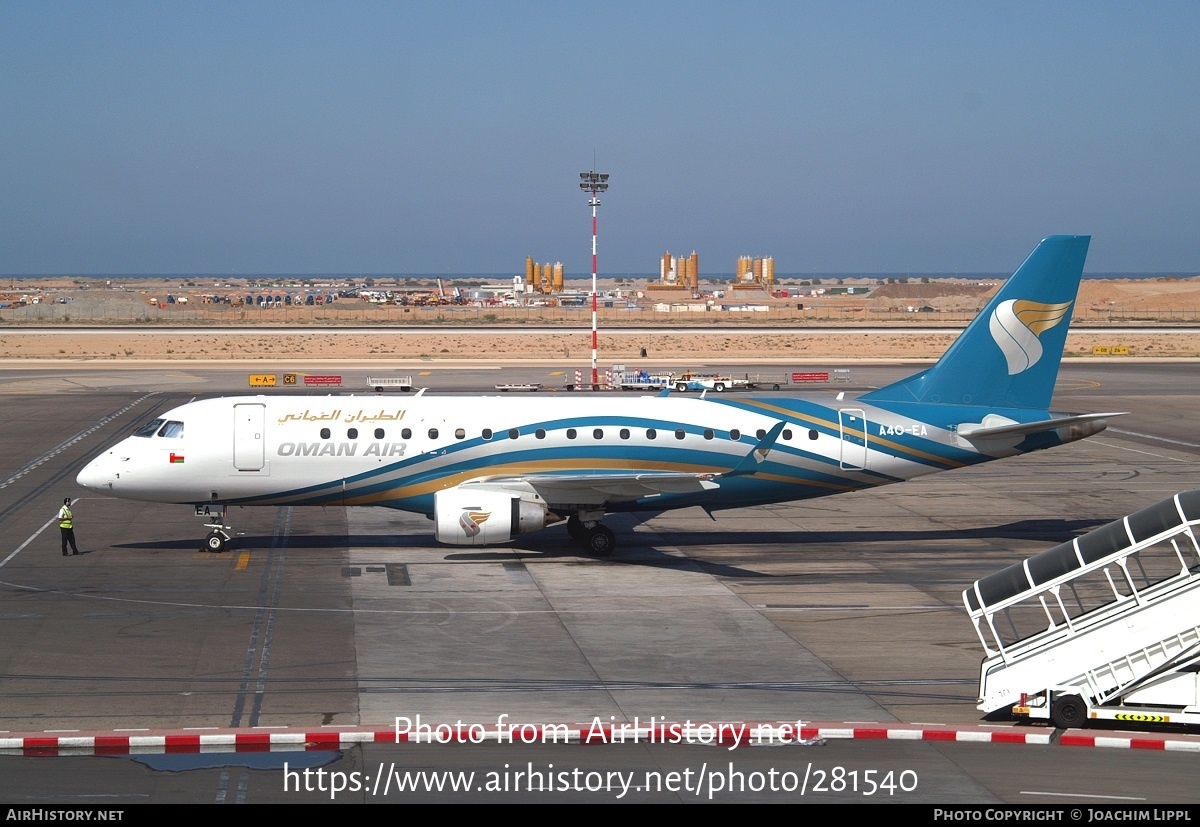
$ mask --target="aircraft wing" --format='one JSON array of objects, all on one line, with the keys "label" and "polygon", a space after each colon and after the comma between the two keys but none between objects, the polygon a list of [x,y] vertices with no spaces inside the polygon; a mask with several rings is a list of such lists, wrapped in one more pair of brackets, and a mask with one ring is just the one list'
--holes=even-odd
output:
[{"label": "aircraft wing", "polygon": [[463,483],[460,489],[505,490],[535,493],[551,507],[574,506],[590,506],[599,507],[611,502],[625,502],[668,493],[693,493],[719,488],[718,475],[710,473],[673,472],[581,473],[555,473],[520,476],[484,478]]},{"label": "aircraft wing", "polygon": [[1067,416],[1028,423],[1020,423],[997,414],[990,414],[978,423],[965,423],[958,425],[957,432],[960,437],[976,440],[1040,433],[1071,425],[1094,424],[1098,425],[1095,432],[1103,429],[1106,419],[1124,415],[1129,412],[1110,412]]},{"label": "aircraft wing", "polygon": [[538,473],[520,476],[482,478],[463,483],[462,488],[504,489],[533,491],[551,506],[578,505],[602,506],[610,502],[630,501],[665,494],[697,493],[718,488],[723,477],[752,475],[757,466],[765,460],[787,423],[779,422],[740,460],[731,468],[697,472],[646,471],[576,472]]}]

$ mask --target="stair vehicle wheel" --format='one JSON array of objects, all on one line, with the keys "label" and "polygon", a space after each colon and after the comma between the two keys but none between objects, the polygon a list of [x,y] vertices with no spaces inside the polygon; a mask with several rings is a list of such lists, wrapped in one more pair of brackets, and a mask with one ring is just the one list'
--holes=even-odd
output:
[{"label": "stair vehicle wheel", "polygon": [[586,538],[586,545],[591,554],[597,557],[607,557],[614,551],[616,543],[614,533],[606,527],[598,524],[589,531]]},{"label": "stair vehicle wheel", "polygon": [[1081,697],[1074,695],[1068,695],[1054,699],[1051,712],[1051,720],[1057,728],[1074,728],[1086,726],[1086,706]]},{"label": "stair vehicle wheel", "polygon": [[714,390],[717,392],[724,392],[726,388],[725,384],[720,382],[714,383]]}]

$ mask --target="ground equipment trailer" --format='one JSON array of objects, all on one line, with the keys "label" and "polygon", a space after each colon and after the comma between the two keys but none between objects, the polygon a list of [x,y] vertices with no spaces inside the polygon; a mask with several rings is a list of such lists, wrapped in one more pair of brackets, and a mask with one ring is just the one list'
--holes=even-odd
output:
[{"label": "ground equipment trailer", "polygon": [[1102,720],[1119,721],[1124,725],[1153,724],[1200,725],[1200,545],[1195,534],[1200,523],[1200,489],[1182,493],[979,580],[963,593],[964,602],[985,651],[980,677],[978,708],[991,716],[1008,713],[1017,718],[1052,721],[1056,727],[1075,727]]},{"label": "ground equipment trailer", "polygon": [[712,390],[716,392],[723,392],[736,389],[740,390],[749,388],[750,384],[749,379],[742,379],[724,375],[701,375],[686,373],[674,377],[673,389],[679,392]]},{"label": "ground equipment trailer", "polygon": [[611,381],[614,388],[629,391],[660,391],[664,389],[673,387],[674,374],[667,372],[655,373],[642,369],[626,369],[625,365],[613,364],[611,374]]},{"label": "ground equipment trailer", "polygon": [[413,386],[413,377],[411,375],[400,377],[367,377],[367,385],[372,388],[377,392],[382,392],[386,389],[397,389],[403,392],[408,392],[412,390]]}]

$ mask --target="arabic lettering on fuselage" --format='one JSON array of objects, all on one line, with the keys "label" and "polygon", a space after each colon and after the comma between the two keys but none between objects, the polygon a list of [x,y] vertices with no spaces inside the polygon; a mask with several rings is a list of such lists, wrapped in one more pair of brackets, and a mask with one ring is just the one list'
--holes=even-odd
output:
[{"label": "arabic lettering on fuselage", "polygon": [[318,422],[331,422],[339,420],[347,424],[353,423],[376,422],[393,422],[403,420],[406,410],[397,408],[394,413],[388,413],[381,409],[376,413],[365,412],[361,409],[356,412],[348,412],[344,419],[342,415],[343,411],[339,408],[331,411],[314,413],[309,409],[305,409],[302,413],[288,413],[278,419],[279,425],[291,421]]}]

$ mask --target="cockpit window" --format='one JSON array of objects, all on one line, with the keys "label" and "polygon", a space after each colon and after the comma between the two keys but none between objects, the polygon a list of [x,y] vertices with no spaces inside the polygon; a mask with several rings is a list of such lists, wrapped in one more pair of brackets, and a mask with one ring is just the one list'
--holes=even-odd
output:
[{"label": "cockpit window", "polygon": [[134,434],[134,436],[143,437],[152,437],[166,421],[163,419],[156,419],[140,427]]},{"label": "cockpit window", "polygon": [[184,433],[184,423],[179,421],[167,421],[165,425],[159,430],[157,435],[160,437],[173,438],[182,438]]}]

